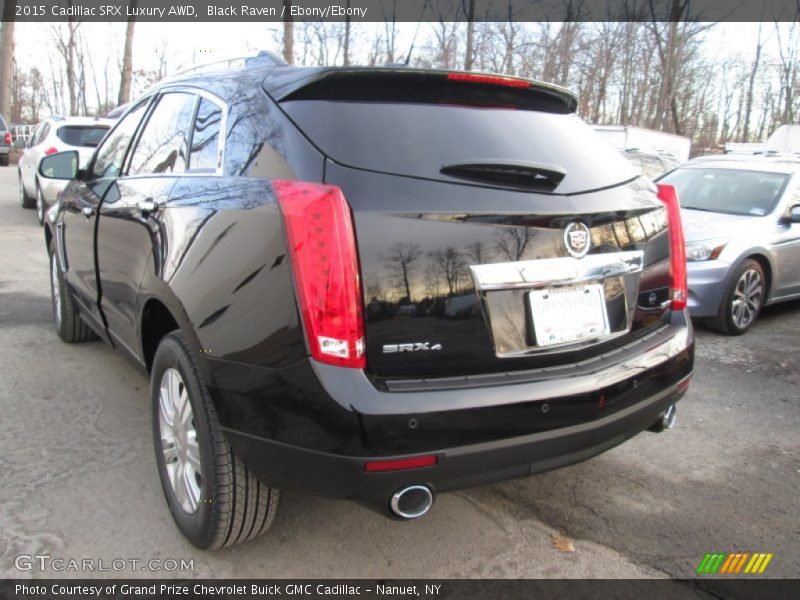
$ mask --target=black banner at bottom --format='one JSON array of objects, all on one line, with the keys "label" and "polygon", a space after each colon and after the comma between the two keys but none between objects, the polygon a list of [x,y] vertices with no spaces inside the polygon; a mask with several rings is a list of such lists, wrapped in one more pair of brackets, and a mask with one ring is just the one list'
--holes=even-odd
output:
[{"label": "black banner at bottom", "polygon": [[197,580],[138,579],[122,580],[103,579],[15,580],[0,580],[0,598],[11,600],[81,600],[85,599],[118,600],[140,599],[145,600],[245,600],[282,598],[323,599],[355,598],[368,600],[492,598],[497,600],[522,598],[617,599],[654,600],[682,598],[748,599],[752,598],[797,599],[800,580],[710,579],[691,580],[368,580],[247,580],[243,579]]}]

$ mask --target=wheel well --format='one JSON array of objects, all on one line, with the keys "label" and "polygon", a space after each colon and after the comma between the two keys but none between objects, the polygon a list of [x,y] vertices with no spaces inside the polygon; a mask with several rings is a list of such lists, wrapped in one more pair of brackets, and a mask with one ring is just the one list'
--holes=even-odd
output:
[{"label": "wheel well", "polygon": [[157,300],[151,299],[146,304],[143,310],[141,322],[142,352],[147,371],[150,372],[156,351],[161,340],[169,333],[179,328],[177,322],[164,304]]},{"label": "wheel well", "polygon": [[765,299],[768,298],[770,290],[772,277],[772,272],[771,265],[769,261],[764,255],[760,254],[754,254],[747,257],[748,258],[754,260],[759,263],[762,268],[764,272],[765,278]]}]

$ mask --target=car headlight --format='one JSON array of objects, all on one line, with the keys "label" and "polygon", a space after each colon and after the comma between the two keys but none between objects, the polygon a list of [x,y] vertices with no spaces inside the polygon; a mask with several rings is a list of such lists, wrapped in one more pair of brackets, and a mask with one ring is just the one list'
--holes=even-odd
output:
[{"label": "car headlight", "polygon": [[714,260],[718,257],[729,241],[727,238],[717,238],[712,239],[686,243],[686,253],[687,261],[692,262]]}]

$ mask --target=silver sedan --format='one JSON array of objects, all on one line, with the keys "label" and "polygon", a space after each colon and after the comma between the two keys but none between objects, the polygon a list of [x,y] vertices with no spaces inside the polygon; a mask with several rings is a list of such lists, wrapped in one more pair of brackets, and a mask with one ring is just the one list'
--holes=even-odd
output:
[{"label": "silver sedan", "polygon": [[681,206],[688,264],[689,308],[691,316],[705,318],[711,328],[728,335],[740,335],[749,329],[765,305],[800,298],[800,159],[793,157],[728,157],[695,159],[663,177],[660,182],[674,185],[678,191]]}]

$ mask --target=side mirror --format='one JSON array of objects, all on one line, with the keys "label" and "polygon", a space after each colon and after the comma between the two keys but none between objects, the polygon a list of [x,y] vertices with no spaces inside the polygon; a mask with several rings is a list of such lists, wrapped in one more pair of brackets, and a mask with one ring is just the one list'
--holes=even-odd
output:
[{"label": "side mirror", "polygon": [[800,204],[792,206],[789,210],[788,217],[788,221],[792,223],[800,223]]},{"label": "side mirror", "polygon": [[79,156],[77,151],[66,151],[44,157],[40,162],[38,172],[42,177],[61,180],[70,180],[75,178],[78,172],[79,164]]}]

